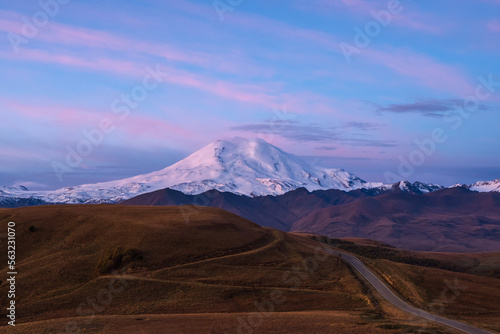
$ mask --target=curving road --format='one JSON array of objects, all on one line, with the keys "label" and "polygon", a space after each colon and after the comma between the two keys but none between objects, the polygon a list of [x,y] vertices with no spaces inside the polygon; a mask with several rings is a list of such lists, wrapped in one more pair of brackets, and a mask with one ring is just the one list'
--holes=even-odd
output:
[{"label": "curving road", "polygon": [[382,282],[355,256],[342,252],[329,249],[323,249],[327,252],[334,255],[339,256],[353,266],[383,297],[396,307],[404,311],[431,321],[437,322],[462,331],[466,333],[475,334],[494,334],[494,333],[468,325],[464,323],[452,320],[435,315],[414,307],[404,301],[397,296]]}]

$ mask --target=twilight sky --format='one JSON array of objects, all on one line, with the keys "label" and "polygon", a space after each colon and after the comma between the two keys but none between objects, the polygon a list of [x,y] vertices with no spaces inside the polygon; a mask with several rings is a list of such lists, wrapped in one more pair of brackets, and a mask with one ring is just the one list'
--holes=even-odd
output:
[{"label": "twilight sky", "polygon": [[288,152],[307,157],[309,161],[329,167],[343,168],[369,181],[417,180],[448,185],[500,178],[500,60],[500,0],[399,1],[339,0],[216,0],[200,0],[90,1],[46,0],[37,1],[2,2],[0,6],[0,185],[24,184],[33,189],[54,189],[66,186],[123,178],[164,168],[217,139],[235,136],[259,136]]}]

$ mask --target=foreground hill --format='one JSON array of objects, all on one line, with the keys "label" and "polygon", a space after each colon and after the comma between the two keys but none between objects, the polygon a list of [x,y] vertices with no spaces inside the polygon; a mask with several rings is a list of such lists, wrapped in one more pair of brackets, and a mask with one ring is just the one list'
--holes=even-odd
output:
[{"label": "foreground hill", "polygon": [[[17,281],[18,327],[24,333],[43,333],[64,332],[66,325],[87,332],[114,332],[106,326],[129,326],[139,320],[150,319],[140,323],[158,327],[157,332],[169,332],[173,321],[203,328],[206,313],[214,313],[210,317],[215,333],[226,329],[236,332],[239,317],[258,310],[257,305],[273,298],[281,301],[273,306],[281,314],[264,326],[288,323],[289,327],[299,329],[307,323],[313,329],[317,320],[323,325],[329,316],[338,317],[346,333],[373,328],[373,332],[383,332],[374,324],[354,325],[362,320],[362,314],[376,311],[367,292],[346,264],[333,256],[310,272],[303,268],[304,259],[315,257],[312,241],[262,227],[228,212],[212,208],[199,208],[194,212],[192,207],[139,207],[103,205],[99,206],[48,206],[0,210],[0,221],[4,227],[8,221],[17,221]],[[0,304],[7,305],[7,283],[0,286]],[[1,281],[5,282],[7,269],[3,267]],[[2,251],[2,264],[7,262]],[[117,318],[101,318],[106,316],[121,316]],[[185,212],[190,212],[188,221]],[[0,332],[11,332],[4,328]]]},{"label": "foreground hill", "polygon": [[423,251],[468,252],[481,252],[500,251],[500,194],[495,192],[479,193],[460,187],[439,190],[425,194],[410,193],[395,187],[381,194],[374,189],[363,189],[347,192],[334,189],[310,192],[303,188],[278,196],[264,196],[252,198],[213,190],[196,196],[190,196],[174,190],[166,189],[138,196],[121,204],[128,205],[180,205],[193,204],[222,208],[265,226],[276,228],[285,231],[299,231],[315,233],[335,238],[368,238],[388,243],[400,248]]},{"label": "foreground hill", "polygon": [[[121,333],[125,332],[170,333],[186,332],[237,333],[238,329],[280,333],[298,332],[305,333],[385,333],[388,328],[413,331],[425,328],[430,333],[447,333],[446,329],[433,325],[417,323],[385,303],[338,257],[321,252],[320,243],[307,237],[289,234],[260,226],[220,209],[196,207],[142,207],[107,205],[69,206],[48,206],[0,210],[0,222],[4,227],[9,220],[17,222],[17,305],[18,325],[15,329],[2,327],[0,333]],[[0,285],[0,303],[5,306],[8,285]],[[481,321],[487,321],[489,312],[498,313],[490,306],[483,306]],[[480,297],[483,292],[475,287],[467,292]],[[492,288],[497,280],[483,277]],[[455,273],[445,272],[444,277],[451,279]],[[0,261],[7,262],[3,252]],[[475,321],[474,312],[470,320]]]}]

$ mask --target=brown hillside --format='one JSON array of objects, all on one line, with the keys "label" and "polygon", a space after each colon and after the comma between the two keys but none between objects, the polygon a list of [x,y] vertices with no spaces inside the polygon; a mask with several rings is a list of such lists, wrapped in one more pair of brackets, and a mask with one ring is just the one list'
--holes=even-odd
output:
[{"label": "brown hillside", "polygon": [[[414,331],[421,326],[383,303],[379,304],[376,297],[341,259],[331,255],[318,258],[318,243],[308,238],[261,227],[247,220],[219,209],[192,207],[144,207],[105,205],[70,205],[0,210],[0,223],[5,227],[8,221],[16,221],[17,247],[17,327],[0,327],[0,333],[125,333],[131,328],[140,328],[148,333],[206,332],[211,333],[236,332],[240,319],[259,311],[257,306],[278,296],[282,302],[273,304],[273,311],[259,327],[262,332],[287,333],[291,331],[306,333],[385,333],[387,328]],[[6,267],[3,267],[0,288],[0,303],[7,305]],[[447,333],[446,329],[433,325],[427,328],[428,333]],[[317,258],[314,268],[306,264]],[[6,263],[5,253],[2,253],[1,263]]]},{"label": "brown hillside", "polygon": [[[81,317],[94,313],[99,316],[155,314],[191,314],[249,312],[257,311],[254,303],[268,299],[275,289],[286,298],[286,302],[275,306],[281,312],[311,311],[318,310],[333,312],[344,310],[356,311],[355,318],[359,318],[364,311],[374,310],[362,285],[342,261],[334,257],[322,262],[314,272],[309,273],[301,269],[305,259],[314,255],[311,241],[259,226],[228,212],[213,208],[175,207],[139,207],[108,205],[79,206],[78,205],[19,208],[0,211],[0,221],[3,227],[9,221],[16,221],[17,243],[17,308],[18,326],[26,322],[24,333],[43,333],[39,325],[32,326],[27,323],[43,320],[48,333],[69,323],[83,329],[104,331],[103,323],[97,318],[89,320]],[[7,284],[0,286],[0,303],[7,305]],[[238,324],[236,317],[225,316],[225,326],[235,328]],[[123,290],[112,294],[109,302],[102,300],[110,286],[119,290]],[[289,274],[284,281],[283,274],[299,267],[299,285],[294,290],[298,274]],[[110,261],[123,261],[108,270]],[[5,282],[7,269],[3,267],[1,281]],[[123,275],[114,274],[111,269],[118,269]],[[6,263],[5,252],[2,252],[2,263]],[[55,320],[69,317],[73,320]]]},{"label": "brown hillside", "polygon": [[500,250],[500,206],[498,202],[500,195],[495,193],[474,193],[464,189],[446,189],[423,195],[414,195],[406,193],[392,193],[373,197],[361,198],[350,203],[326,208],[318,210],[292,224],[291,230],[314,233],[328,236],[332,238],[364,238],[381,241],[399,248],[420,251],[453,252],[494,252]]}]

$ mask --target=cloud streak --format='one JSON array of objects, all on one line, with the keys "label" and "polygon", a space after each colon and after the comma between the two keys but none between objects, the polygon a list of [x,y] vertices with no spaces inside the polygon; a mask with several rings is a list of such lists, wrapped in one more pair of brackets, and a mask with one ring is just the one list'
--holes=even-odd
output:
[{"label": "cloud streak", "polygon": [[[295,2],[295,5],[302,10],[312,10],[323,15],[333,16],[335,12],[342,11],[356,17],[361,17],[367,19],[373,19],[372,12],[377,12],[387,9],[387,2],[380,2],[361,0],[345,0],[337,1],[323,0],[311,2],[311,1],[300,0]],[[419,10],[414,6],[409,8],[408,3],[401,2],[402,12],[392,17],[392,23],[399,27],[428,34],[441,34],[445,29],[442,18],[437,18],[430,13]]]},{"label": "cloud streak", "polygon": [[489,21],[488,24],[488,29],[493,32],[496,33],[500,33],[500,20],[496,19]]},{"label": "cloud streak", "polygon": [[[311,142],[334,143],[341,144],[345,146],[387,147],[392,147],[396,146],[395,142],[388,140],[380,140],[359,138],[357,134],[344,130],[354,127],[365,131],[374,129],[376,126],[369,123],[351,122],[345,127],[338,126],[334,127],[315,124],[304,124],[296,122],[283,122],[272,127],[272,133],[286,139],[302,142]],[[229,127],[231,131],[246,132],[256,135],[260,134],[264,135],[268,134],[270,127],[269,123],[259,123],[255,124],[248,124]],[[332,146],[324,145],[321,150],[331,150]]]},{"label": "cloud streak", "polygon": [[[421,99],[414,102],[398,104],[391,104],[384,106],[380,106],[375,110],[378,112],[388,112],[401,114],[410,113],[415,113],[430,117],[440,117],[448,112],[463,108],[463,100],[457,99]],[[483,110],[488,110],[489,108],[481,104],[478,109]]]}]

